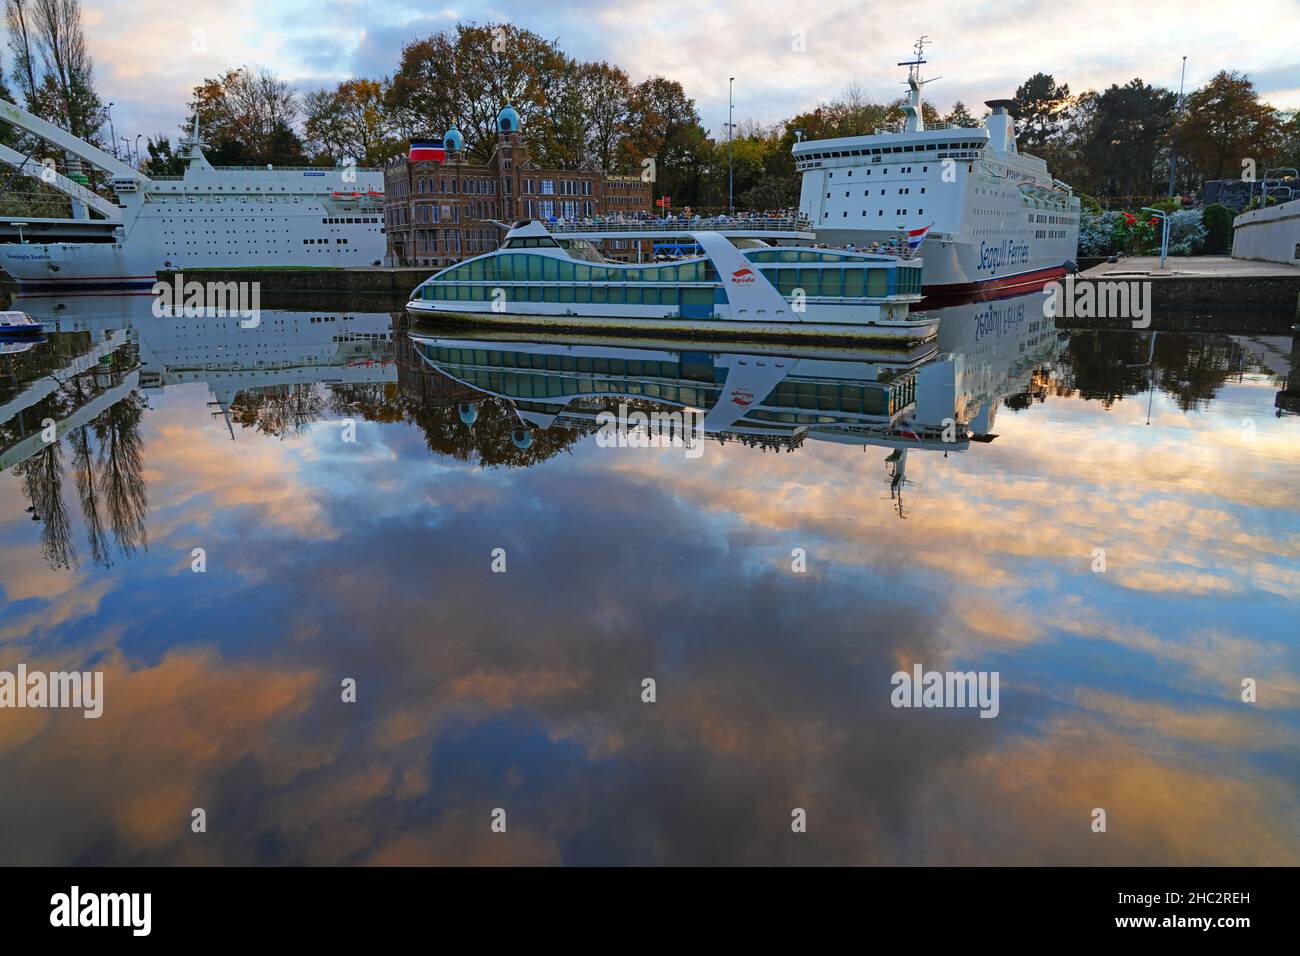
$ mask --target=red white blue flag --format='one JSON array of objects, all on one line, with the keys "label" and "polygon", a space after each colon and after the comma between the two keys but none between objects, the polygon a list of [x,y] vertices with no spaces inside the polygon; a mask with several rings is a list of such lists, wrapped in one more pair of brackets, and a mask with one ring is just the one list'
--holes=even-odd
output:
[{"label": "red white blue flag", "polygon": [[933,223],[922,228],[908,231],[908,248],[913,251],[920,246],[926,237]]},{"label": "red white blue flag", "polygon": [[446,156],[445,146],[443,140],[424,140],[411,142],[408,154],[408,162],[445,162]]}]

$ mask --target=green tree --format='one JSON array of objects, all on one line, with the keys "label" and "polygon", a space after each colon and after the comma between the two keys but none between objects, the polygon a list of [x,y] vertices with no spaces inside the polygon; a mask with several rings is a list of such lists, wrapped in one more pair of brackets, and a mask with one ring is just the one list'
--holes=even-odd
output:
[{"label": "green tree", "polygon": [[1136,78],[1123,86],[1113,85],[1095,98],[1095,115],[1090,118],[1088,139],[1077,144],[1087,158],[1096,193],[1107,196],[1142,199],[1163,195],[1166,189],[1167,177],[1168,136],[1173,122],[1177,96],[1170,91],[1148,85]]},{"label": "green tree", "polygon": [[954,104],[949,113],[944,117],[943,121],[962,128],[977,128],[980,124],[979,120],[974,117],[962,101],[958,100]]},{"label": "green tree", "polygon": [[146,139],[147,156],[143,163],[144,172],[151,177],[170,176],[178,176],[183,174],[185,164],[183,158],[175,153],[172,143],[165,135],[160,133],[155,137],[150,137]]},{"label": "green tree", "polygon": [[1031,77],[1017,89],[1014,97],[1018,136],[1018,146],[1022,151],[1041,156],[1050,143],[1062,133],[1069,119],[1071,97],[1068,85],[1057,83],[1052,75],[1039,72]]},{"label": "green tree", "polygon": [[1228,255],[1231,250],[1234,229],[1233,225],[1234,213],[1220,203],[1214,203],[1205,207],[1203,214],[1203,222],[1206,228],[1205,253],[1211,255]]}]

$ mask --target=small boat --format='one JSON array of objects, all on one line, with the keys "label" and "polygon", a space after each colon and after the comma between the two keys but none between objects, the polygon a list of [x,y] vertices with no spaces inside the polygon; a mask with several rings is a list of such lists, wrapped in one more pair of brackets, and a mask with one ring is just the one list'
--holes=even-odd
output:
[{"label": "small boat", "polygon": [[20,311],[2,311],[0,315],[0,337],[9,339],[35,337],[43,335],[43,326],[25,313]]}]

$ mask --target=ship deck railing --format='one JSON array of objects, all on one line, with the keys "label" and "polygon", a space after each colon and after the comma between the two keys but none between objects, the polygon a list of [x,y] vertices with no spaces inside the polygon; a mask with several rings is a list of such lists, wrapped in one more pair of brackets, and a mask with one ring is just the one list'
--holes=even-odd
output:
[{"label": "ship deck railing", "polygon": [[697,232],[738,231],[812,232],[814,227],[810,219],[799,217],[757,217],[753,218],[735,217],[712,217],[696,219],[642,220],[608,220],[584,222],[543,222],[544,226],[553,234],[633,232],[660,233],[667,231]]}]

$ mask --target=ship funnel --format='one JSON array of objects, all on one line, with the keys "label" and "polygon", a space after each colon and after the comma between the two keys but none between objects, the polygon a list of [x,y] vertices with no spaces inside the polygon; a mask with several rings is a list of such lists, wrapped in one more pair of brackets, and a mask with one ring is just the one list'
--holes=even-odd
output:
[{"label": "ship funnel", "polygon": [[1014,122],[1016,103],[1011,99],[998,99],[986,101],[985,105],[992,111],[985,123],[990,135],[990,143],[996,153],[1017,153],[1016,132]]}]

